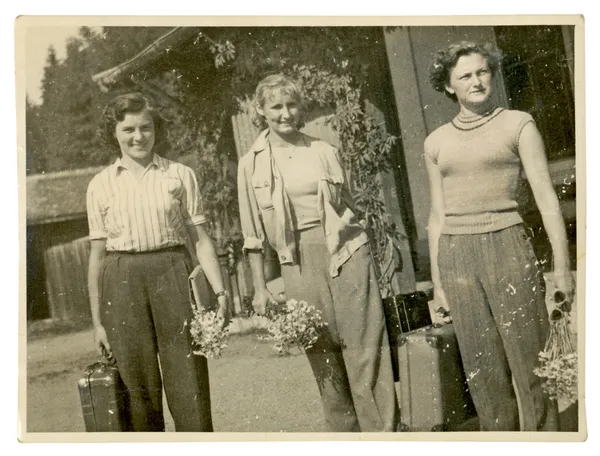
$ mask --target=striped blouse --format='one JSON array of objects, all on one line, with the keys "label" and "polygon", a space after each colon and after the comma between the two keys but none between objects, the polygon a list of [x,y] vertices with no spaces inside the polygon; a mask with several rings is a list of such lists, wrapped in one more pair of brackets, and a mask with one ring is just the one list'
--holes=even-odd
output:
[{"label": "striped blouse", "polygon": [[155,154],[140,180],[136,179],[128,170],[120,158],[94,177],[88,187],[86,200],[90,239],[106,239],[106,251],[146,252],[187,243],[186,226],[206,223],[197,181],[194,172],[189,168],[179,163],[168,160]]}]

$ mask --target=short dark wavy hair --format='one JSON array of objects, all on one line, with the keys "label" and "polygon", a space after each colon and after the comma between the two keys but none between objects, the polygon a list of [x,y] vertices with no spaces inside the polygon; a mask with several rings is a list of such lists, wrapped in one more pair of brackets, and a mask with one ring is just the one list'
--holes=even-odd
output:
[{"label": "short dark wavy hair", "polygon": [[300,84],[288,76],[281,74],[274,74],[266,77],[259,82],[255,91],[255,95],[252,105],[252,122],[260,131],[265,130],[268,126],[264,117],[257,112],[257,107],[263,108],[266,101],[270,94],[278,90],[284,94],[288,95],[297,101],[300,107],[300,118],[297,127],[299,129],[305,125],[302,111],[304,101]]},{"label": "short dark wavy hair", "polygon": [[429,70],[429,80],[435,90],[444,93],[454,101],[458,101],[456,95],[450,93],[446,90],[446,86],[449,82],[450,73],[457,63],[460,57],[474,53],[479,54],[486,59],[493,76],[495,76],[501,67],[502,54],[495,46],[490,43],[480,43],[469,41],[462,41],[449,45],[446,49],[437,51],[434,55]]},{"label": "short dark wavy hair", "polygon": [[111,101],[105,107],[98,126],[98,135],[104,144],[116,151],[120,152],[120,148],[115,135],[116,124],[124,119],[126,114],[135,114],[144,111],[149,112],[152,117],[155,131],[155,148],[165,142],[167,135],[166,122],[160,113],[160,107],[153,102],[150,98],[139,92],[134,92],[117,96]]}]

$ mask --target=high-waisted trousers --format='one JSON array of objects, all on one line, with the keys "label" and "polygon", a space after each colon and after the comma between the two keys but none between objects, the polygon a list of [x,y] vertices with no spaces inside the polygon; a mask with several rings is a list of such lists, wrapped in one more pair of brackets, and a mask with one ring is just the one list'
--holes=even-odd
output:
[{"label": "high-waisted trousers", "polygon": [[[540,378],[532,373],[538,362],[538,353],[543,350],[549,328],[549,322],[545,301],[544,279],[540,269],[530,240],[523,225],[519,224],[499,231],[478,234],[450,235],[444,234],[440,237],[438,260],[442,284],[452,316],[469,387],[479,418],[481,431],[556,431],[558,419],[556,402],[547,400],[542,391]],[[518,401],[520,403],[522,423],[519,419]]]},{"label": "high-waisted trousers", "polygon": [[129,400],[128,410],[130,431],[164,431],[165,427],[163,414],[162,393],[164,385],[169,410],[174,420],[176,431],[197,432],[209,432],[213,430],[209,387],[209,377],[206,358],[192,354],[193,347],[189,327],[193,315],[188,288],[188,279],[192,265],[188,252],[182,247],[144,253],[134,254],[119,252],[107,253],[100,274],[101,306],[101,321],[107,333]]},{"label": "high-waisted trousers", "polygon": [[314,346],[305,351],[319,388],[327,427],[332,432],[375,432],[394,431],[399,420],[399,413],[393,377],[389,343],[385,323],[382,303],[368,245],[361,246],[341,268],[337,277],[333,278],[329,273],[331,258],[326,246],[323,228],[320,226],[295,233],[299,259],[295,265],[282,265],[282,275],[287,299],[304,300],[321,311],[328,325]]}]

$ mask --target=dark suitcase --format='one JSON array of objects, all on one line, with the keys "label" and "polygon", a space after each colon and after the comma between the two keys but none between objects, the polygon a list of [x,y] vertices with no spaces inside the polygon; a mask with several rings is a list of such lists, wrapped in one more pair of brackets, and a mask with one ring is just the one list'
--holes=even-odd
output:
[{"label": "dark suitcase", "polygon": [[414,432],[435,431],[455,431],[465,422],[476,415],[474,406],[468,390],[466,379],[459,352],[453,324],[445,325],[433,325],[400,335],[398,342],[398,358],[400,377],[400,398],[402,430]]},{"label": "dark suitcase", "polygon": [[426,293],[421,291],[388,297],[383,299],[384,312],[390,347],[392,354],[392,365],[395,383],[399,381],[399,375],[397,359],[395,355],[397,351],[397,342],[400,335],[432,324],[432,320],[428,304],[428,297]]},{"label": "dark suitcase", "polygon": [[127,403],[125,389],[114,361],[106,361],[102,360],[87,367],[83,376],[78,382],[78,386],[86,432],[119,432],[127,430],[127,421],[126,417]]}]

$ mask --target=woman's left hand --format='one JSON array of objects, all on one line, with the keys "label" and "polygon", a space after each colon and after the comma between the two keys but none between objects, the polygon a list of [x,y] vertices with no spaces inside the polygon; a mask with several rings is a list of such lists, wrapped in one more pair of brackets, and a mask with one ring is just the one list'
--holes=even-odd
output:
[{"label": "woman's left hand", "polygon": [[216,313],[224,318],[223,328],[228,326],[230,322],[231,316],[231,311],[229,303],[229,298],[226,295],[220,296],[219,295],[218,302],[219,307]]}]

